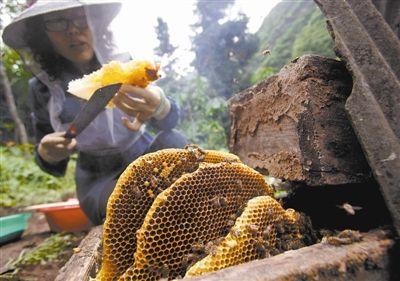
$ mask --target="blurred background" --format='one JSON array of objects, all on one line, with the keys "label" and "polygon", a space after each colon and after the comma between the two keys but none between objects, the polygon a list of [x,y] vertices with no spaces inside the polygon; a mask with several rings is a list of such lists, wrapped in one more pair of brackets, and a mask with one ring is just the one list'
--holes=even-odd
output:
[{"label": "blurred background", "polygon": [[[229,131],[230,125],[227,102],[235,94],[275,74],[286,64],[297,57],[306,54],[317,54],[335,58],[333,44],[327,30],[324,17],[313,1],[281,1],[277,0],[267,1],[245,0],[205,1],[194,0],[144,1],[123,1],[123,7],[119,15],[110,26],[115,31],[117,43],[125,50],[130,52],[133,58],[148,58],[161,63],[161,78],[156,83],[177,101],[181,109],[181,119],[178,129],[184,132],[191,142],[208,149],[228,150]],[[5,94],[1,95],[0,123],[1,183],[0,201],[1,207],[27,206],[31,204],[60,200],[66,194],[73,193],[75,189],[72,173],[74,162],[70,162],[69,172],[65,178],[55,178],[40,171],[31,158],[33,138],[27,87],[30,74],[24,70],[19,56],[1,42],[2,61],[8,81],[11,87],[17,114],[12,114],[13,110],[5,99]],[[11,17],[23,10],[32,1],[20,0],[6,0],[1,3],[1,30],[10,21]],[[35,196],[31,195],[31,189],[35,189]]]}]

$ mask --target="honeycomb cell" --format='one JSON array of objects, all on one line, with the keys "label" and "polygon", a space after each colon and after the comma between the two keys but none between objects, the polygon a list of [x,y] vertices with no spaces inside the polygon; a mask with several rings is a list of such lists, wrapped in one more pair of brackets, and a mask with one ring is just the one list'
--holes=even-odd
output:
[{"label": "honeycomb cell", "polygon": [[[277,201],[269,196],[260,196],[249,200],[246,207],[240,217],[238,217],[230,232],[215,249],[216,250],[197,262],[187,270],[185,277],[191,277],[211,272],[253,260],[266,257],[282,251],[281,246],[278,242],[279,238],[286,245],[287,249],[293,249],[302,246],[301,241],[302,237],[299,231],[298,221],[300,217],[292,208],[285,211]],[[281,239],[283,232],[285,237]]]},{"label": "honeycomb cell", "polygon": [[[103,247],[102,266],[100,271],[97,276],[97,280],[106,281],[116,280],[133,264],[136,247],[136,237],[141,234],[138,231],[155,198],[159,194],[184,174],[193,172],[197,169],[200,163],[217,163],[222,161],[233,162],[240,162],[239,158],[232,154],[223,152],[203,150],[195,146],[189,146],[184,149],[167,149],[145,155],[139,158],[130,164],[122,174],[118,180],[115,188],[108,201],[106,220],[103,226]],[[167,223],[165,217],[170,214],[159,212],[159,217],[154,217],[156,223],[158,218]],[[154,233],[158,230],[153,228]]]},{"label": "honeycomb cell", "polygon": [[[157,196],[146,216],[137,237],[137,246],[134,265],[122,276],[120,280],[136,280],[138,272],[147,268],[157,269],[162,265],[168,266],[168,278],[176,278],[184,275],[188,265],[208,253],[212,253],[216,251],[215,241],[225,236],[231,227],[229,223],[230,219],[243,208],[248,200],[259,195],[273,195],[273,189],[266,184],[262,175],[250,168],[240,163],[223,162],[218,164],[202,163],[196,171],[183,175],[167,189]],[[165,251],[146,255],[145,253],[155,245],[162,247]],[[172,226],[168,227],[153,222],[155,217],[159,217],[164,213],[163,220]],[[173,239],[172,243],[164,239],[159,233],[165,234]],[[150,270],[147,278],[137,280],[153,280],[154,276],[150,274],[155,270]],[[147,235],[156,232],[151,237],[152,244],[148,242],[150,237]],[[174,231],[179,228],[183,228],[183,232]]]}]

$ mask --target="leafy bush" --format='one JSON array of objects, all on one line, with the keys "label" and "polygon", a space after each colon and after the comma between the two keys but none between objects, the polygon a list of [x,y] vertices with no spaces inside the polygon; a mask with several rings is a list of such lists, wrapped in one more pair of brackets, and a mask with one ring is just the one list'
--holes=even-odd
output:
[{"label": "leafy bush", "polygon": [[76,161],[73,159],[70,161],[66,176],[61,178],[54,177],[44,172],[34,163],[33,154],[33,145],[27,146],[0,146],[0,172],[1,176],[0,189],[0,207],[19,207],[49,202],[60,201],[65,194],[74,192],[75,186],[73,173]]},{"label": "leafy bush", "polygon": [[29,251],[24,253],[13,265],[17,267],[23,265],[28,265],[45,264],[49,262],[57,260],[62,252],[72,246],[74,241],[74,240],[78,239],[72,234],[59,233],[49,237],[44,240],[41,244]]}]

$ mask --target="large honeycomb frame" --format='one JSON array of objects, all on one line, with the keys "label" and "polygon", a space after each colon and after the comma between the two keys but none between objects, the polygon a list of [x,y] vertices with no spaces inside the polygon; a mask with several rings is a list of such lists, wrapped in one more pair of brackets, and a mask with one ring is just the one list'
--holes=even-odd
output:
[{"label": "large honeycomb frame", "polygon": [[128,167],[122,174],[118,180],[115,188],[108,201],[106,220],[103,226],[103,246],[102,267],[96,278],[97,280],[106,281],[117,280],[134,262],[134,254],[136,250],[136,232],[141,226],[148,211],[157,195],[168,187],[183,174],[195,171],[198,167],[200,163],[216,163],[224,161],[231,162],[240,162],[239,158],[233,154],[217,151],[203,150],[195,146],[189,146],[185,149],[166,149],[153,153],[147,154],[135,160]]},{"label": "large honeycomb frame", "polygon": [[[292,209],[284,210],[280,204],[274,199],[268,196],[260,196],[249,200],[242,214],[236,221],[230,232],[214,250],[214,251],[204,258],[196,263],[187,270],[185,277],[191,277],[219,270],[228,267],[251,261],[256,259],[263,258],[279,253],[280,250],[277,244],[278,240],[284,238],[287,249],[302,247],[301,242],[302,236],[300,235],[298,223],[300,215]],[[280,236],[285,235],[285,237]]]},{"label": "large honeycomb frame", "polygon": [[232,226],[232,221],[243,209],[248,200],[256,196],[273,194],[273,190],[265,181],[262,175],[250,168],[240,163],[231,163],[223,162],[216,164],[210,164],[202,163],[198,169],[192,173],[183,175],[167,189],[157,196],[145,218],[141,228],[137,233],[137,246],[134,265],[127,270],[120,280],[156,280],[161,277],[174,278],[184,275],[188,264],[188,258],[195,247],[203,247],[211,241],[226,236]]}]

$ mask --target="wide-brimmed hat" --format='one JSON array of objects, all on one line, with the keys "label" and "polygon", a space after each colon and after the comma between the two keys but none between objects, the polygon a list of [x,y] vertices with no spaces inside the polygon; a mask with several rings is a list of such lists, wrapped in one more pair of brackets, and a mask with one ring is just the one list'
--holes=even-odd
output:
[{"label": "wide-brimmed hat", "polygon": [[13,48],[16,49],[22,48],[27,46],[24,36],[26,29],[26,20],[33,17],[53,12],[65,10],[73,8],[82,7],[88,8],[94,15],[98,14],[103,22],[108,24],[118,13],[121,8],[121,3],[118,1],[105,1],[83,0],[39,0],[12,20],[12,22],[4,28],[2,36],[4,43]]}]

